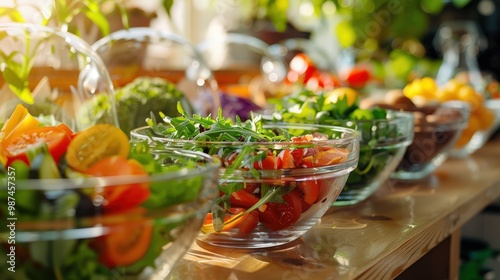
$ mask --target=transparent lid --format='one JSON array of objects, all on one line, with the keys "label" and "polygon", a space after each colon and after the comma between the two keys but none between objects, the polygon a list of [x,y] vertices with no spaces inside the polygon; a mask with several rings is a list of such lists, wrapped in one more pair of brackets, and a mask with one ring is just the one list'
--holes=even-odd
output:
[{"label": "transparent lid", "polygon": [[[19,104],[27,108],[30,114],[41,119],[43,123],[50,124],[65,123],[74,131],[79,131],[98,123],[106,123],[118,126],[117,116],[113,99],[109,98],[110,102],[105,104],[99,104],[99,96],[114,96],[114,89],[108,72],[101,59],[86,42],[72,34],[55,30],[47,27],[28,24],[12,23],[0,24],[0,123],[4,123]],[[81,112],[84,103],[90,108],[106,107],[106,110],[99,111],[99,116],[94,118],[81,117]]]},{"label": "transparent lid", "polygon": [[[147,27],[115,31],[94,43],[92,47],[102,58],[110,73],[114,85],[117,90],[133,82],[138,78],[160,78],[174,85],[176,90],[180,91],[189,102],[193,113],[204,115],[216,114],[220,103],[217,93],[217,86],[213,78],[212,73],[195,47],[184,38],[175,34]],[[162,111],[167,115],[177,113],[175,107],[168,112],[163,108],[155,107],[148,111]],[[142,120],[144,116],[135,116]],[[145,96],[151,97],[149,91]],[[155,102],[163,98],[160,96]],[[147,124],[142,121],[141,126]],[[117,109],[120,110],[120,102]],[[175,89],[171,88],[166,91]]]}]

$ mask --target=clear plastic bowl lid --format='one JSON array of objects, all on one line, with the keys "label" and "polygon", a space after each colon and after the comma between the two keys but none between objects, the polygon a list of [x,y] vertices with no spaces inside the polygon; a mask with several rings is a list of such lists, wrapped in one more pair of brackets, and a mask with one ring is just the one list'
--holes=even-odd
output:
[{"label": "clear plastic bowl lid", "polygon": [[194,46],[181,36],[147,27],[144,27],[116,31],[95,42],[92,47],[101,57],[108,68],[114,85],[117,89],[126,85],[139,77],[149,77],[162,78],[167,81],[174,84],[176,88],[182,92],[192,107],[193,113],[204,115],[216,114],[220,102],[217,94],[217,87],[212,73]]},{"label": "clear plastic bowl lid", "polygon": [[110,102],[104,105],[108,108],[97,118],[77,117],[84,103],[89,104],[89,107],[104,106],[98,103],[100,96],[114,96],[114,89],[108,71],[100,58],[85,41],[70,33],[55,30],[49,27],[16,23],[0,24],[0,67],[1,71],[0,82],[0,123],[6,122],[18,104],[25,106],[31,115],[38,117],[48,124],[65,123],[74,131],[79,131],[98,123],[106,123],[118,126],[117,116],[113,99],[109,98]]}]

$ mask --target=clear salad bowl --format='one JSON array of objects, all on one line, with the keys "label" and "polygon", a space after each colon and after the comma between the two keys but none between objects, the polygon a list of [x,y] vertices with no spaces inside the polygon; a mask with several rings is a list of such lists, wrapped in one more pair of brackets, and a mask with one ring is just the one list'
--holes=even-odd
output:
[{"label": "clear salad bowl", "polygon": [[408,148],[397,168],[391,175],[392,178],[402,180],[419,180],[428,176],[444,163],[449,156],[454,146],[467,124],[470,113],[470,108],[465,102],[457,101],[449,101],[443,103],[430,114],[425,115],[418,112],[415,113],[414,140]]},{"label": "clear salad bowl", "polygon": [[[220,162],[209,156],[198,152],[170,149],[151,154],[146,149],[137,154],[141,158],[154,158],[160,168],[152,175],[132,175],[101,177],[81,177],[50,179],[29,179],[34,169],[23,169],[16,165],[9,166],[5,171],[0,172],[2,210],[1,215],[9,226],[1,228],[0,235],[2,258],[0,278],[9,280],[15,270],[16,279],[165,279],[173,265],[188,249],[196,237],[207,213],[218,196],[217,181],[217,172]],[[134,203],[146,192],[147,197],[142,204]]]},{"label": "clear salad bowl", "polygon": [[[359,132],[346,128],[308,124],[282,124],[263,124],[262,129],[282,139],[265,141],[261,140],[249,141],[243,139],[230,141],[207,141],[172,139],[167,135],[159,136],[151,135],[152,129],[148,127],[138,128],[131,133],[132,140],[149,139],[152,149],[162,149],[166,147],[179,147],[204,151],[221,159],[222,165],[219,175],[219,189],[221,193],[218,203],[208,212],[198,238],[200,242],[216,246],[235,248],[263,248],[285,244],[298,238],[319,221],[341,192],[349,175],[355,168],[358,161],[359,149]],[[206,135],[217,132],[217,127],[200,133]],[[252,138],[258,137],[254,133]]]},{"label": "clear salad bowl", "polygon": [[[116,90],[116,99],[118,116],[121,127],[127,134],[134,128],[146,125],[145,119],[150,117],[152,111],[159,120],[161,112],[168,116],[178,116],[177,103],[182,102],[185,110],[201,115],[216,114],[220,104],[217,86],[212,73],[195,47],[184,38],[172,33],[145,27],[138,27],[114,32],[92,44],[92,48],[102,59],[110,73],[112,81]],[[87,111],[87,115],[95,115],[95,109]],[[107,111],[104,106],[97,111]]]},{"label": "clear salad bowl", "polygon": [[25,107],[31,115],[38,117],[46,124],[63,123],[74,131],[82,130],[97,123],[106,123],[114,125],[118,125],[114,102],[107,103],[108,110],[100,115],[100,119],[78,118],[74,117],[80,113],[83,103],[87,103],[91,106],[97,106],[98,97],[107,97],[114,96],[114,91],[109,74],[101,59],[90,47],[86,42],[72,34],[54,30],[48,27],[16,23],[1,23],[0,28],[0,65],[1,72],[0,81],[0,124],[4,123],[19,104]]}]

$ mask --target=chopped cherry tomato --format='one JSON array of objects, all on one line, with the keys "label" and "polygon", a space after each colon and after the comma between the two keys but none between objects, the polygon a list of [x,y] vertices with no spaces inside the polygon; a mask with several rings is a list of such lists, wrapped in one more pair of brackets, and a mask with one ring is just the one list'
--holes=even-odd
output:
[{"label": "chopped cherry tomato", "polygon": [[259,200],[259,198],[258,198],[252,194],[242,189],[238,191],[231,193],[230,202],[231,206],[249,208],[256,204]]},{"label": "chopped cherry tomato", "polygon": [[304,157],[306,150],[307,149],[302,148],[298,148],[291,151],[291,155],[293,158],[294,163],[298,166],[301,162],[303,157]]},{"label": "chopped cherry tomato", "polygon": [[254,210],[250,212],[249,212],[245,219],[240,222],[238,226],[239,232],[243,234],[244,235],[246,235],[252,232],[257,226],[259,222],[259,215],[258,210]]},{"label": "chopped cherry tomato", "polygon": [[15,132],[2,142],[2,150],[7,159],[7,165],[9,165],[16,160],[21,160],[29,165],[29,161],[26,153],[28,149],[34,145],[44,142],[46,143],[50,153],[56,162],[58,162],[60,158],[66,151],[71,140],[69,135],[63,130],[56,127],[40,127],[24,131]]},{"label": "chopped cherry tomato", "polygon": [[313,156],[307,156],[303,158],[302,159],[299,165],[299,166],[308,168],[312,168],[314,166],[313,163]]},{"label": "chopped cherry tomato", "polygon": [[226,167],[231,166],[234,161],[238,155],[238,152],[234,151],[225,156],[222,161],[223,166]]},{"label": "chopped cherry tomato", "polygon": [[301,203],[301,196],[298,191],[294,190],[283,196],[285,203],[279,203],[271,202],[267,203],[265,211],[259,213],[259,219],[262,224],[272,230],[280,230],[288,227],[292,225],[300,218],[302,212]]},{"label": "chopped cherry tomato", "polygon": [[123,131],[116,127],[108,124],[98,124],[78,133],[71,142],[67,150],[66,159],[69,166],[79,171],[85,172],[90,166],[107,157],[116,155],[125,158],[128,156],[130,145],[127,135]]},{"label": "chopped cherry tomato", "polygon": [[153,224],[146,220],[140,221],[127,221],[122,224],[114,225],[107,225],[111,227],[111,231],[109,234],[99,237],[94,240],[92,245],[99,253],[99,261],[109,268],[114,268],[118,266],[124,266],[131,265],[145,256],[150,246],[153,233]]},{"label": "chopped cherry tomato", "polygon": [[319,186],[317,181],[315,180],[306,180],[308,181],[304,181],[298,182],[298,188],[302,195],[303,195],[302,199],[304,201],[310,205],[314,204],[317,200],[319,196]]},{"label": "chopped cherry tomato", "polygon": [[295,162],[290,150],[286,149],[287,150],[282,150],[278,155],[278,156],[280,160],[279,162],[281,163],[279,167],[277,168],[285,168],[283,169],[295,168]]},{"label": "chopped cherry tomato", "polygon": [[261,170],[273,170],[278,169],[278,162],[279,158],[278,157],[271,154],[267,154],[265,158],[261,160],[254,162],[254,168]]},{"label": "chopped cherry tomato", "polygon": [[[104,188],[102,192],[94,194],[97,195],[101,195],[104,199],[103,208],[106,213],[117,212],[130,209],[135,207],[147,200],[150,195],[149,182],[144,182],[142,183],[108,186]],[[85,173],[96,177],[119,176],[129,176],[133,175],[140,176],[148,176],[148,174],[144,167],[140,163],[135,160],[126,158],[119,156],[112,156],[105,158],[88,168]]]},{"label": "chopped cherry tomato", "polygon": [[256,183],[246,183],[246,187],[242,189],[249,193],[255,195],[258,191],[259,193],[259,187],[260,185]]},{"label": "chopped cherry tomato", "polygon": [[352,67],[348,72],[346,76],[346,80],[349,85],[350,86],[356,88],[360,88],[365,86],[366,84],[370,79],[370,73],[367,68],[361,67]]}]

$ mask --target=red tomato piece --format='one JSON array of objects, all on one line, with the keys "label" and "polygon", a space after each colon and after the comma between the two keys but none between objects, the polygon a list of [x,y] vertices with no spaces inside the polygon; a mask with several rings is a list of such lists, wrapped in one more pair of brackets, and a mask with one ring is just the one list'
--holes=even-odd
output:
[{"label": "red tomato piece", "polygon": [[304,157],[306,150],[307,149],[302,148],[298,148],[291,151],[291,155],[293,158],[294,163],[297,167],[301,162],[303,157]]},{"label": "red tomato piece", "polygon": [[244,189],[243,190],[251,194],[255,195],[259,193],[260,191],[259,189],[260,185],[256,183],[246,183],[246,185]]},{"label": "red tomato piece", "polygon": [[9,165],[16,160],[21,160],[28,164],[30,164],[26,153],[29,148],[40,143],[45,142],[47,145],[48,149],[57,164],[59,161],[60,157],[65,153],[71,140],[70,136],[63,130],[57,127],[40,127],[12,134],[2,142],[2,149],[4,154],[7,158],[7,165]]},{"label": "red tomato piece", "polygon": [[361,67],[354,67],[348,71],[346,78],[347,83],[352,87],[356,88],[360,88],[365,86],[366,84],[370,79],[370,73],[367,68]]},{"label": "red tomato piece", "polygon": [[305,54],[303,53],[299,53],[293,57],[289,64],[290,71],[295,72],[299,74],[299,76],[303,77],[303,82],[307,84],[308,81],[314,74],[317,70],[310,58]]},{"label": "red tomato piece", "polygon": [[256,204],[259,200],[259,198],[258,198],[252,194],[242,189],[242,190],[237,191],[232,193],[230,199],[230,203],[232,207],[240,207],[249,208]]},{"label": "red tomato piece", "polygon": [[288,227],[292,225],[300,218],[302,212],[301,203],[302,205],[300,194],[295,190],[293,190],[287,194],[283,196],[285,203],[275,203],[273,202],[267,203],[267,206],[264,212],[259,212],[259,219],[262,224],[270,229],[275,231],[283,229]]},{"label": "red tomato piece", "polygon": [[92,242],[91,246],[94,247],[99,254],[99,261],[109,268],[114,268],[118,266],[125,266],[133,264],[145,256],[151,243],[153,231],[153,226],[151,221],[145,220],[140,221],[127,221],[122,224],[107,225],[114,229],[108,234],[97,238]]},{"label": "red tomato piece", "polygon": [[286,169],[295,168],[295,161],[290,150],[286,149],[287,150],[282,150],[278,155],[280,162],[279,160],[280,166],[277,168],[282,168]]},{"label": "red tomato piece", "polygon": [[303,201],[304,201],[310,205],[314,204],[317,200],[319,196],[319,186],[317,181],[315,180],[309,180],[305,181],[302,181],[298,183],[298,188],[301,193],[302,193],[302,197]]},{"label": "red tomato piece", "polygon": [[302,158],[302,159],[299,165],[299,166],[307,168],[312,168],[314,166],[313,163],[313,156],[309,156]]},{"label": "red tomato piece", "polygon": [[278,162],[279,158],[278,157],[271,154],[269,154],[262,160],[261,160],[254,162],[254,168],[261,170],[274,170],[278,169]]},{"label": "red tomato piece", "polygon": [[[118,212],[136,207],[148,199],[150,195],[149,182],[142,183],[108,186],[104,188],[102,192],[94,195],[101,195],[105,200],[103,207],[105,213]],[[111,157],[106,157],[89,167],[85,173],[97,177],[120,176],[128,176],[132,175],[141,176],[148,176],[148,174],[144,167],[138,162],[132,159],[127,159],[120,156],[109,156]]]},{"label": "red tomato piece", "polygon": [[246,235],[254,231],[257,226],[259,222],[259,214],[258,210],[254,210],[250,212],[249,212],[247,216],[244,220],[242,220],[238,226],[239,232],[243,234],[244,235]]}]

